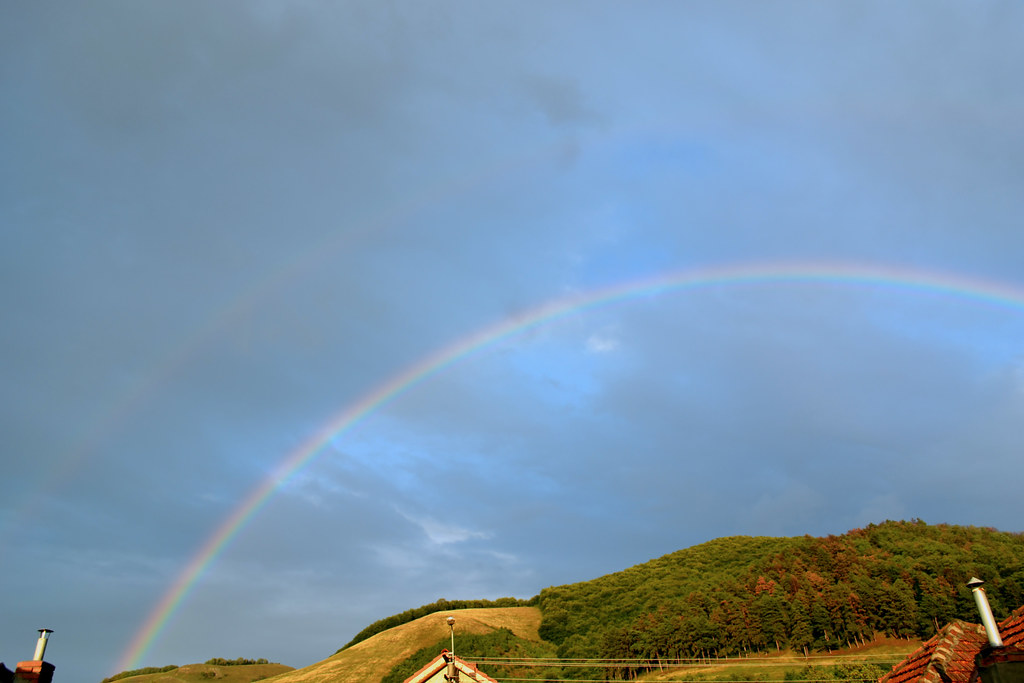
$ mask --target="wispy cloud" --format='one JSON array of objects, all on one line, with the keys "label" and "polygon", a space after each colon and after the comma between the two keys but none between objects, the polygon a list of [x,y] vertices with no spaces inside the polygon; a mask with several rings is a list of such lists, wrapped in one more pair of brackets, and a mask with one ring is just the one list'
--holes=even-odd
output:
[{"label": "wispy cloud", "polygon": [[592,353],[608,353],[614,351],[620,347],[620,341],[617,337],[604,333],[596,333],[587,338],[586,345],[587,350]]},{"label": "wispy cloud", "polygon": [[[431,517],[406,511],[399,511],[403,517],[421,529],[432,545],[439,546],[444,546],[461,543],[472,540],[485,540],[493,537],[490,532],[475,531],[458,525],[441,522]],[[439,497],[438,504],[444,506],[443,497]]]}]

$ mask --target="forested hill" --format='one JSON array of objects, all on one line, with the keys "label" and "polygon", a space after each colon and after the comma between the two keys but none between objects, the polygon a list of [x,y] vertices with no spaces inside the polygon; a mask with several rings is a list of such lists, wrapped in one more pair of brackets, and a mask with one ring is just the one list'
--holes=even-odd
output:
[{"label": "forested hill", "polygon": [[[953,619],[979,622],[967,582],[973,575],[985,579],[988,598],[998,619],[1024,604],[1024,534],[913,521],[884,523],[825,538],[730,537],[712,540],[591,581],[547,588],[530,600],[517,599],[440,601],[372,623],[338,653],[324,662],[274,678],[283,682],[328,680],[356,668],[402,680],[448,642],[443,622],[422,618],[439,611],[466,610],[460,617],[463,656],[474,658],[592,658],[621,661],[603,671],[604,677],[631,678],[661,661],[713,654],[724,656],[777,649],[820,650],[856,645],[878,634],[924,639]],[[603,672],[569,665],[559,671],[555,663],[514,672],[525,678],[594,678]]]},{"label": "forested hill", "polygon": [[973,599],[965,584],[973,575],[985,580],[988,597],[998,618],[1024,603],[1024,535],[981,528],[908,522],[885,522],[826,538],[731,537],[710,541],[595,580],[544,589],[537,598],[543,617],[539,635],[557,645],[559,657],[642,657],[655,659],[782,649],[821,649],[855,644],[877,633],[924,638],[955,617],[977,623]]},{"label": "forested hill", "polygon": [[975,575],[985,580],[989,600],[1000,619],[1024,603],[1024,534],[953,525],[929,525],[917,520],[908,522],[887,522],[829,537],[735,537],[715,539],[591,581],[548,588],[529,600],[503,599],[496,601],[440,601],[372,623],[351,641],[346,648],[375,634],[433,612],[458,608],[538,605],[542,612],[541,637],[558,646],[559,657],[644,658],[656,659],[695,656],[712,652],[722,655],[790,648],[819,650],[861,642],[877,633],[926,639],[951,619],[978,620],[966,580]]}]

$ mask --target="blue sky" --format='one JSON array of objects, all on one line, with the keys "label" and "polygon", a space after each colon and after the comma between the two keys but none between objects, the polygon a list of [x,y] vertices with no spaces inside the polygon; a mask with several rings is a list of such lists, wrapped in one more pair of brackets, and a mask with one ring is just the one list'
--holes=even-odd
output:
[{"label": "blue sky", "polygon": [[0,518],[1,658],[10,665],[31,655],[37,627],[55,629],[48,655],[61,681],[97,681],[114,671],[133,638],[207,539],[285,460],[342,411],[437,352],[553,302],[667,274],[759,264],[840,264],[1001,288],[1005,300],[860,280],[749,280],[649,291],[591,306],[497,339],[427,377],[343,432],[280,488],[210,565],[138,664],[149,667],[243,656],[302,666],[324,659],[371,621],[441,598],[531,597],[547,586],[589,579],[722,535],[832,535],[892,517],[1020,530],[1019,439],[1024,409],[1023,97],[1019,83],[1021,8],[1014,3],[881,2],[491,3],[259,2],[7,2],[0,11],[0,268],[5,382],[0,383],[0,426],[6,438]]}]

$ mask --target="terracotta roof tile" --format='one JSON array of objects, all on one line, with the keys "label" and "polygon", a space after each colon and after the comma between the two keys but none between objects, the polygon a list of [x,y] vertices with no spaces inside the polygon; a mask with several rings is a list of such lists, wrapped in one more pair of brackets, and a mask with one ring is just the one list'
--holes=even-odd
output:
[{"label": "terracotta roof tile", "polygon": [[1020,647],[1024,647],[1024,605],[1011,613],[1011,615],[998,624],[998,628],[1005,647],[1012,645]]},{"label": "terracotta roof tile", "polygon": [[924,644],[888,673],[881,677],[879,683],[967,683],[974,668],[974,658],[986,641],[984,630],[981,626],[957,620],[949,624],[938,634]]},{"label": "terracotta roof tile", "polygon": [[[968,683],[974,679],[975,657],[988,643],[983,626],[957,620],[947,625],[936,635],[879,679],[879,683]],[[1024,605],[997,624],[1004,646],[1024,648]]]}]

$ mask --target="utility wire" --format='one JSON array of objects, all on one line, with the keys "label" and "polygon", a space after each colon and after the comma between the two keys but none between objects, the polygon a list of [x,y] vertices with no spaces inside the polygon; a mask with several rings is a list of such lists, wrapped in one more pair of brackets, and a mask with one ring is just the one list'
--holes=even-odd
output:
[{"label": "utility wire", "polygon": [[[623,683],[628,679],[583,679],[545,678],[541,679],[529,678],[499,677],[491,677],[498,681],[532,681],[536,683]],[[834,678],[820,679],[790,679],[782,683],[834,683],[875,682],[875,678]],[[652,679],[652,683],[752,683],[746,680],[724,681],[710,681],[702,679],[660,679]]]},{"label": "utility wire", "polygon": [[[486,662],[479,660],[475,664],[489,664],[495,666],[500,666],[526,668],[552,667],[567,668],[625,668],[629,667],[651,669],[695,669],[714,668],[713,665],[679,665],[668,663],[644,662],[573,662],[565,663],[541,661],[507,662]],[[785,666],[793,666],[793,664],[782,664],[776,665],[764,664],[750,667],[750,668],[763,669],[779,668]],[[819,664],[814,666],[828,667],[833,666],[843,666],[842,662],[834,664]],[[879,665],[884,662],[874,662]]]},{"label": "utility wire", "polygon": [[904,660],[903,656],[896,654],[888,655],[878,654],[876,655],[826,655],[803,657],[799,656],[734,658],[692,658],[670,659],[632,658],[565,658],[525,657],[468,657],[477,662],[512,665],[533,665],[537,666],[554,665],[572,666],[577,665],[603,665],[626,664],[681,667],[732,666],[787,666],[803,663],[826,666],[846,664],[850,660],[861,662],[898,662]]}]

